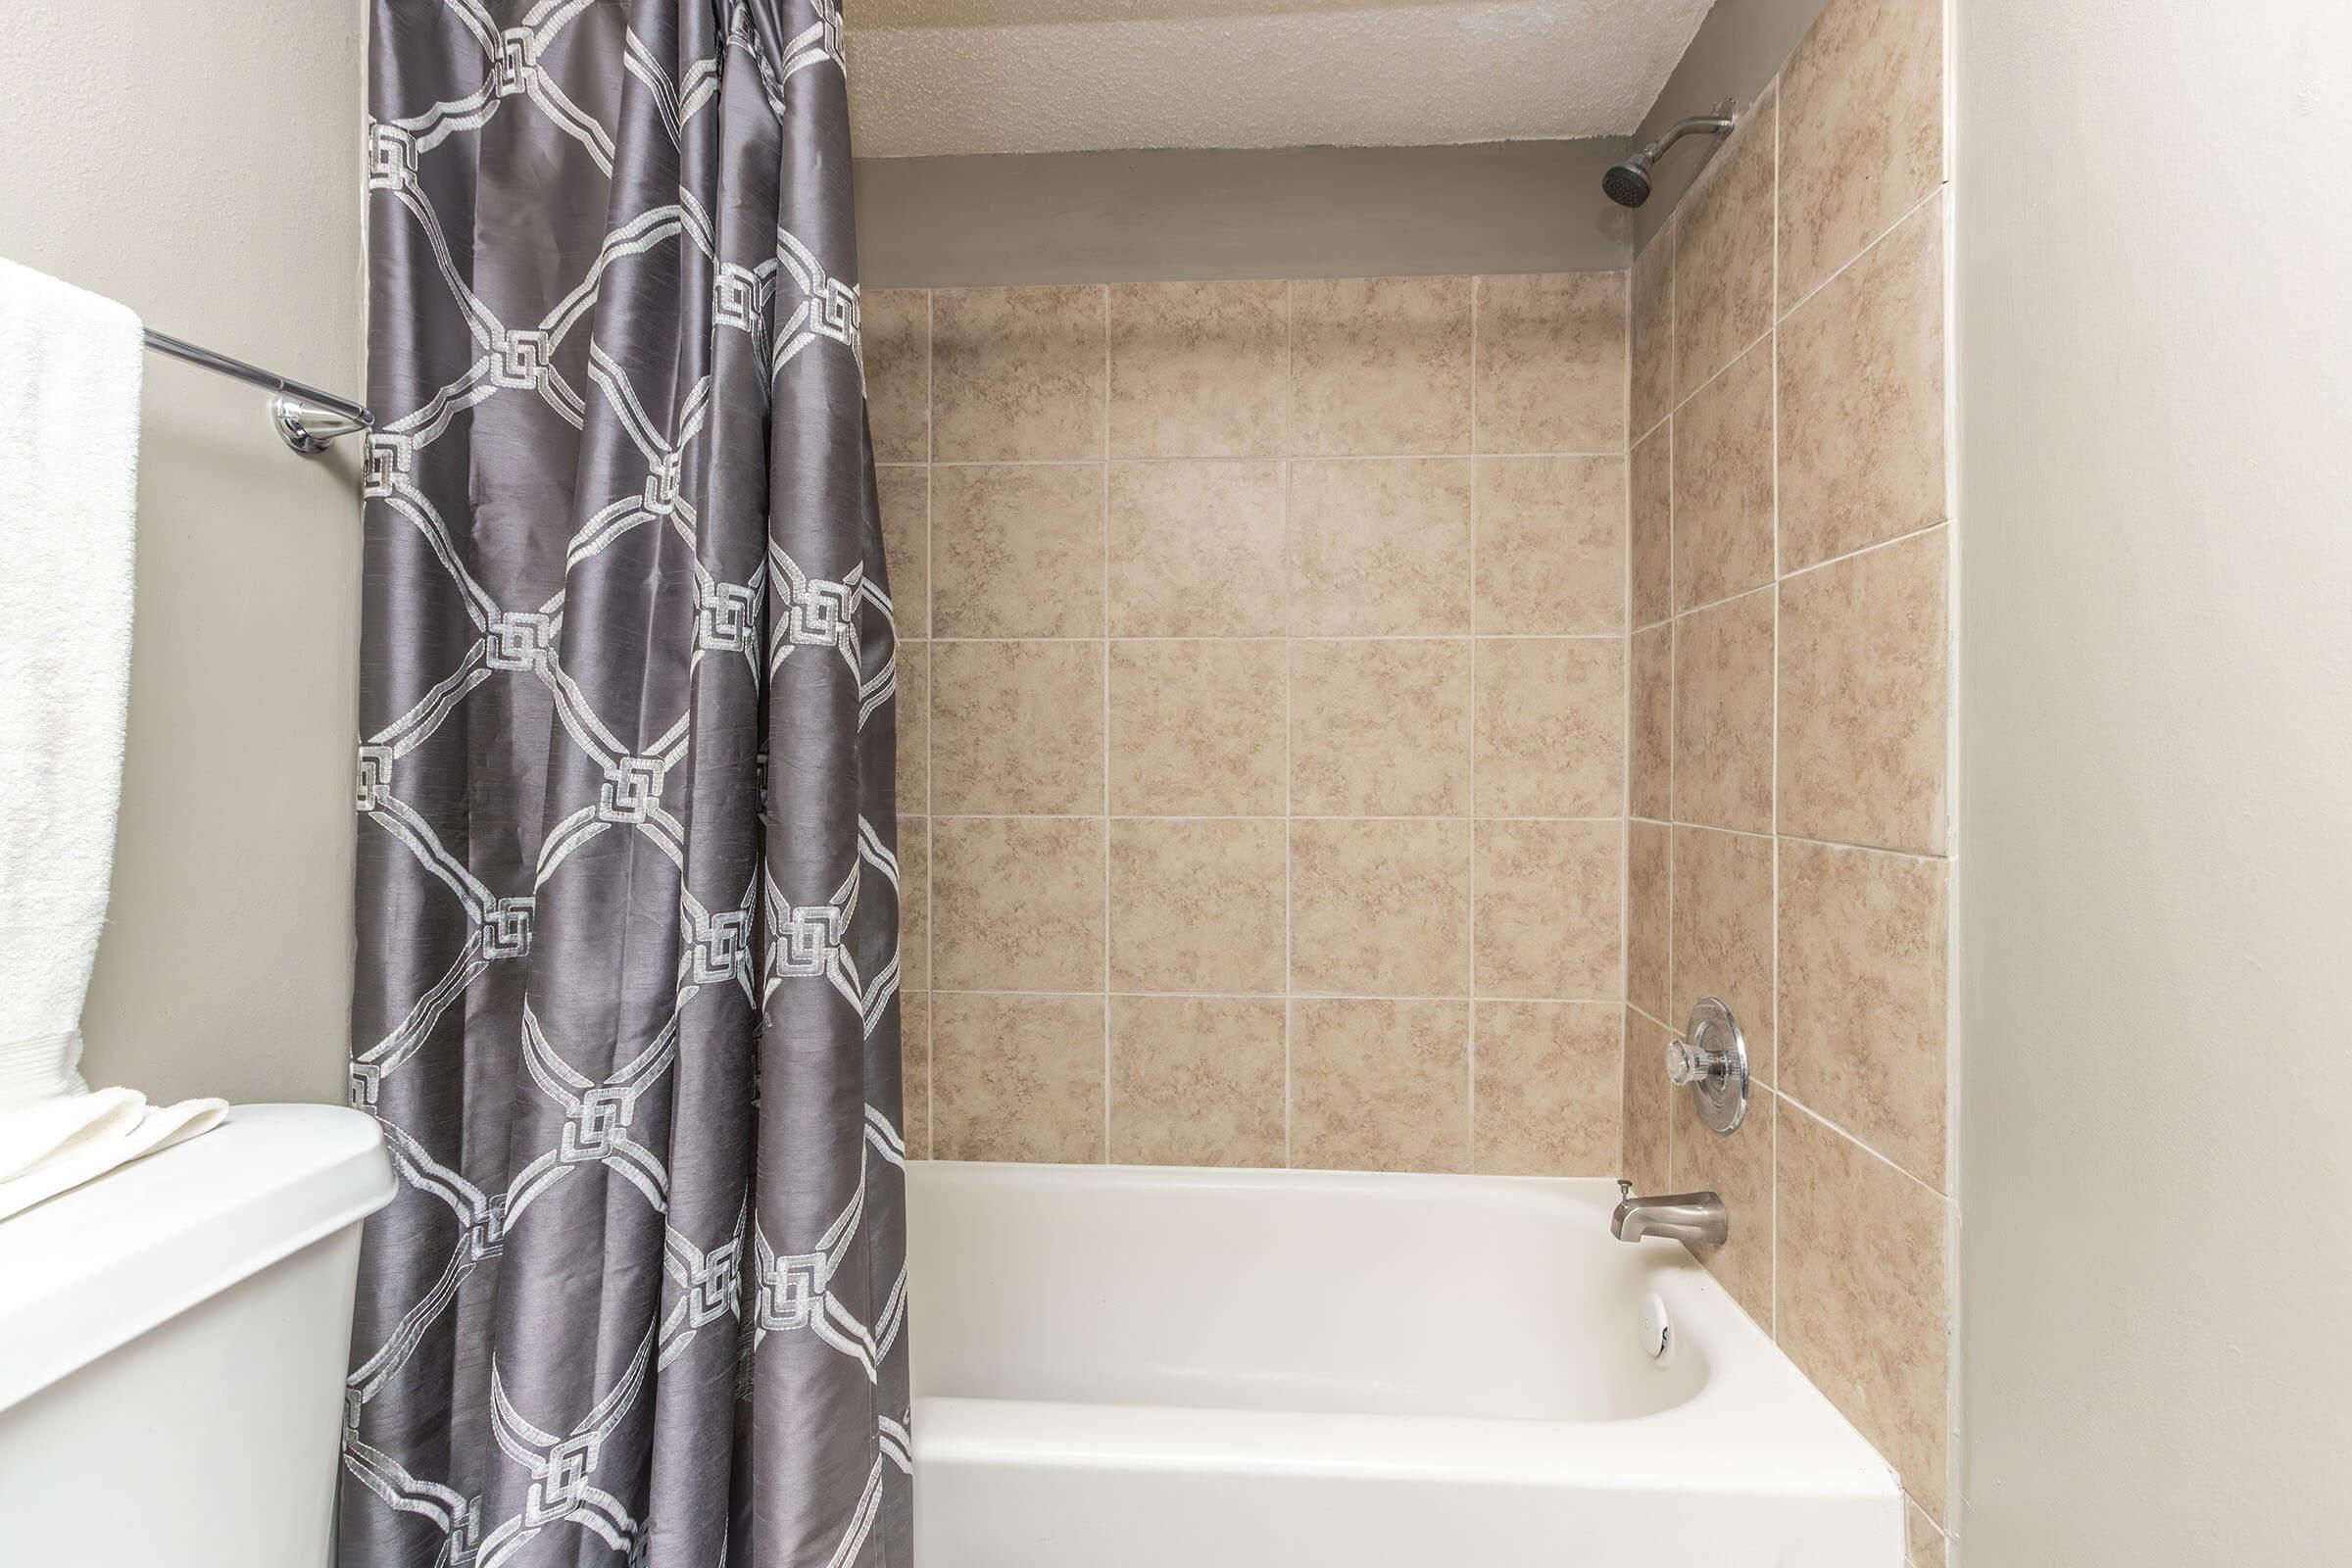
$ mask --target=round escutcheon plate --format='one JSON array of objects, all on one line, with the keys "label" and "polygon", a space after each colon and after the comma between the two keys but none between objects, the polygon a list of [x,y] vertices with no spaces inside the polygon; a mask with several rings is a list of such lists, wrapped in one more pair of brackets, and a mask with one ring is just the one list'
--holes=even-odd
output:
[{"label": "round escutcheon plate", "polygon": [[1667,1054],[1670,1080],[1689,1087],[1701,1121],[1717,1134],[1732,1134],[1743,1121],[1749,1099],[1749,1070],[1743,1036],[1735,1015],[1721,999],[1707,996],[1694,1005],[1684,1038],[1670,1042]]}]

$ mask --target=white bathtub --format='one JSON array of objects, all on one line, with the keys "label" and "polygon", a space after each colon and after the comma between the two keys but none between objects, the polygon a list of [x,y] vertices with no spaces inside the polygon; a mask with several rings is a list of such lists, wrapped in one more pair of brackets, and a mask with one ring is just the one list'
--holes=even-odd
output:
[{"label": "white bathtub", "polygon": [[[1510,1568],[1538,1564],[1581,1568],[1901,1568],[1903,1506],[1892,1472],[1677,1244],[1618,1244],[1607,1231],[1615,1185],[1602,1181],[920,1163],[909,1168],[917,1553],[925,1568]],[[1672,1330],[1663,1361],[1644,1352],[1641,1319],[1654,1294]]]}]

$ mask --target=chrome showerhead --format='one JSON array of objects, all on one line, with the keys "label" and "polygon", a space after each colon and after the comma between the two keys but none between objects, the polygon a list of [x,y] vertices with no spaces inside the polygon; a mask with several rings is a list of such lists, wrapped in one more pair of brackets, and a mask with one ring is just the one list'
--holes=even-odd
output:
[{"label": "chrome showerhead", "polygon": [[1650,172],[1654,151],[1654,147],[1607,169],[1602,177],[1602,188],[1609,199],[1626,208],[1638,208],[1647,200],[1652,190]]},{"label": "chrome showerhead", "polygon": [[1609,168],[1602,176],[1602,188],[1609,199],[1626,208],[1638,208],[1645,203],[1653,191],[1652,172],[1656,160],[1671,146],[1686,135],[1704,132],[1720,138],[1729,134],[1736,124],[1734,101],[1727,99],[1713,115],[1689,117],[1675,123],[1659,138],[1630,158]]}]

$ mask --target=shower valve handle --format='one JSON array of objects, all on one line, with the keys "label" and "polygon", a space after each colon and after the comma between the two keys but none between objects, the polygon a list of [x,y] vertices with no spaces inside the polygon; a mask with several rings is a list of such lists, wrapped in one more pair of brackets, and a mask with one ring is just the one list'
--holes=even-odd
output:
[{"label": "shower valve handle", "polygon": [[1728,1052],[1697,1046],[1680,1037],[1670,1039],[1666,1049],[1666,1066],[1670,1082],[1677,1087],[1728,1077],[1732,1068],[1732,1061]]},{"label": "shower valve handle", "polygon": [[1708,996],[1694,1005],[1686,1029],[1669,1039],[1665,1052],[1667,1074],[1673,1086],[1689,1089],[1701,1121],[1717,1134],[1731,1134],[1743,1122],[1750,1091],[1750,1074],[1744,1040],[1731,1009],[1720,998]]}]

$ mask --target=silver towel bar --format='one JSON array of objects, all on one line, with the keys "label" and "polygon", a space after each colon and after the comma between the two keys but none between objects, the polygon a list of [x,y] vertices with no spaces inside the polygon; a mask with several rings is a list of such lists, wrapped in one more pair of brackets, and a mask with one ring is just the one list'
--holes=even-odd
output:
[{"label": "silver towel bar", "polygon": [[272,420],[287,445],[300,454],[311,455],[322,452],[337,438],[373,428],[376,419],[368,407],[177,338],[148,328],[144,333],[146,348],[213,371],[276,393],[270,405]]}]

